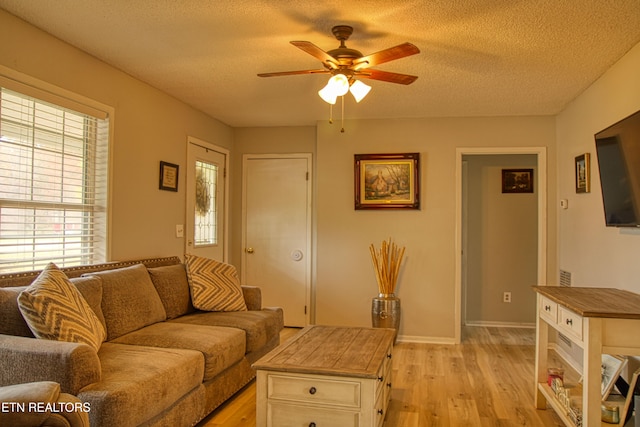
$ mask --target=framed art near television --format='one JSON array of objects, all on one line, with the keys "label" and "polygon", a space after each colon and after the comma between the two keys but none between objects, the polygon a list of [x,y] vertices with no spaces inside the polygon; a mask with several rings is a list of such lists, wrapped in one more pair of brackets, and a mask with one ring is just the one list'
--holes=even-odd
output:
[{"label": "framed art near television", "polygon": [[576,193],[590,193],[590,153],[586,153],[579,156],[575,157],[575,185]]},{"label": "framed art near television", "polygon": [[420,174],[419,153],[402,153],[398,154],[358,154],[354,155],[355,209],[420,209],[420,194],[419,190]]}]

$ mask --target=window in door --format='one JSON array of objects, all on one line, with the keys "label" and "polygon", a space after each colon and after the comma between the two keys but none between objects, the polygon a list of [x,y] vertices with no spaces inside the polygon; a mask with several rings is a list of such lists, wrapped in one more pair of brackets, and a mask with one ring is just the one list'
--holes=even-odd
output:
[{"label": "window in door", "polygon": [[217,237],[217,185],[218,165],[198,160],[196,163],[196,170],[195,203],[196,207],[195,212],[194,243],[195,247],[200,247],[208,245],[214,245],[218,244]]}]

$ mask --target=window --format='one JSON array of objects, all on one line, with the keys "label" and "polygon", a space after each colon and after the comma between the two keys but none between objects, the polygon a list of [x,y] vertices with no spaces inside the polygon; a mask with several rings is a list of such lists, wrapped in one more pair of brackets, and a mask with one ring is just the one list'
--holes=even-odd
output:
[{"label": "window", "polygon": [[198,160],[195,165],[196,171],[196,195],[195,199],[196,203],[195,224],[195,247],[198,247],[217,244],[217,187],[218,165]]},{"label": "window", "polygon": [[107,117],[96,117],[43,101],[0,87],[0,272],[22,271],[42,268],[50,261],[61,267],[106,261],[107,220],[108,144],[109,123]]}]

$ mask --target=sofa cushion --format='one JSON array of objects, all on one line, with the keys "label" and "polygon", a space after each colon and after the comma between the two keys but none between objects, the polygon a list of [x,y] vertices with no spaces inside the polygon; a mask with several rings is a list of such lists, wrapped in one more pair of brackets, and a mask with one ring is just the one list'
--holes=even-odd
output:
[{"label": "sofa cushion", "polygon": [[54,263],[49,263],[33,283],[20,293],[18,297],[18,306],[33,334],[38,338],[87,344],[98,351],[106,335],[104,327],[94,312],[77,289]]},{"label": "sofa cushion", "polygon": [[182,323],[186,323],[196,325],[221,326],[241,329],[245,331],[246,335],[246,349],[247,353],[252,352],[259,349],[272,339],[279,335],[283,327],[283,314],[281,309],[273,310],[248,311],[234,312],[198,312],[184,316],[171,320],[171,322]]},{"label": "sofa cushion", "polygon": [[185,261],[193,306],[198,309],[208,311],[247,311],[237,273],[236,268],[232,265],[205,258],[192,255],[187,255]]},{"label": "sofa cushion", "polygon": [[204,360],[201,352],[181,349],[167,349],[105,342],[98,353],[102,367],[102,375],[101,380],[82,389],[77,395],[82,401],[90,404],[91,409],[89,414],[91,425],[128,426],[140,425],[170,407],[183,396],[200,386],[203,378]]},{"label": "sofa cushion", "polygon": [[112,340],[125,334],[166,319],[166,314],[161,300],[150,278],[148,271],[144,265],[140,264],[134,266],[86,274],[84,277],[97,276],[101,278],[103,290],[102,301],[102,309],[107,327],[107,340]]},{"label": "sofa cushion", "polygon": [[71,278],[70,282],[77,288],[96,315],[106,330],[106,324],[103,312],[101,307],[103,290],[102,287],[102,280],[98,277],[78,277],[76,278]]},{"label": "sofa cushion", "polygon": [[200,351],[204,356],[205,363],[204,374],[204,382],[212,379],[218,374],[243,358],[245,354],[245,332],[240,329],[214,326],[192,325],[168,322],[160,322],[122,336],[112,341],[113,343],[130,344],[153,347],[186,349]]},{"label": "sofa cushion", "polygon": [[185,266],[182,264],[165,266],[148,269],[149,274],[162,302],[166,312],[167,319],[172,319],[185,314],[195,311],[192,304]]},{"label": "sofa cushion", "polygon": [[22,286],[20,287],[14,287],[0,288],[0,334],[28,337],[34,337],[34,336],[23,317],[18,306],[18,295],[28,286]]}]

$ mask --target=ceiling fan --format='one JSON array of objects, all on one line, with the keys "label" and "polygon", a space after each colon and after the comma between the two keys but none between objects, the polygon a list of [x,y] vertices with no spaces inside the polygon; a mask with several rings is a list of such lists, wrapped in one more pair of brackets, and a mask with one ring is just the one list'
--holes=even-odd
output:
[{"label": "ceiling fan", "polygon": [[371,88],[355,78],[363,78],[408,85],[416,80],[417,76],[371,69],[371,67],[419,53],[420,51],[416,46],[410,43],[405,43],[365,56],[360,51],[346,47],[345,42],[353,33],[353,27],[346,25],[337,25],[332,28],[332,33],[340,43],[340,47],[326,52],[309,41],[291,41],[290,43],[321,61],[324,68],[319,69],[263,73],[257,75],[261,77],[267,77],[309,74],[328,74],[333,75],[326,87],[319,91],[319,95],[328,103],[334,104],[338,96],[344,95],[350,90],[358,102],[368,93]]}]

